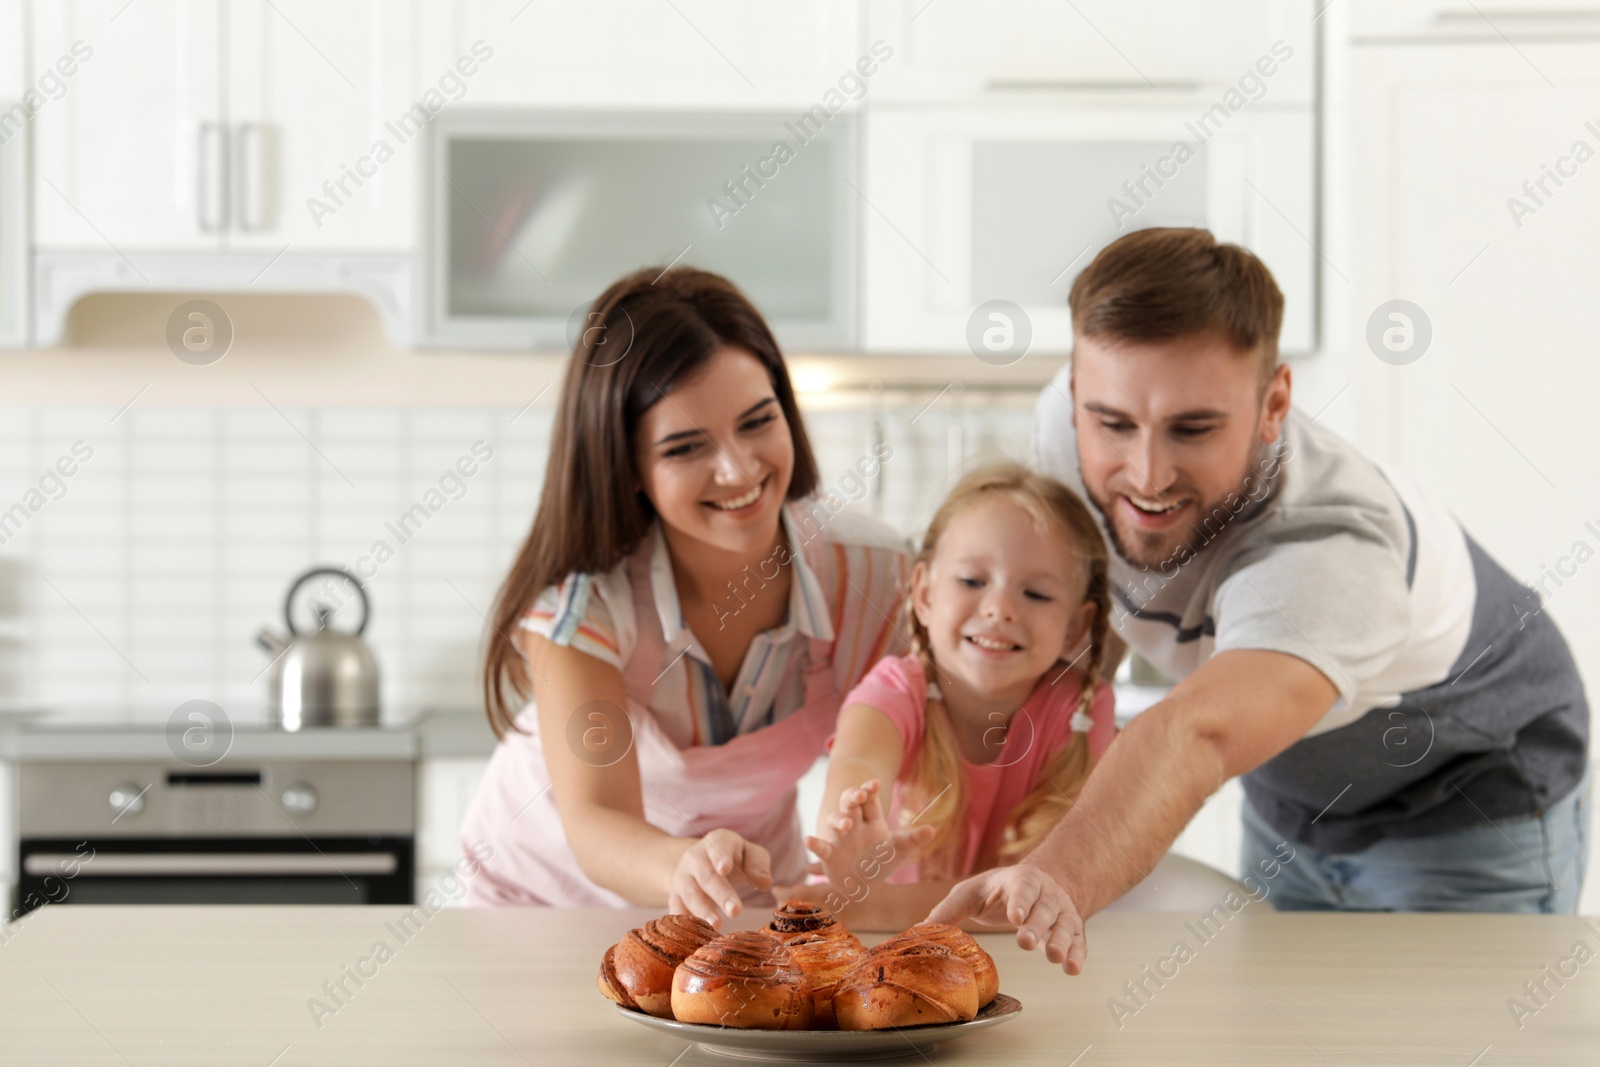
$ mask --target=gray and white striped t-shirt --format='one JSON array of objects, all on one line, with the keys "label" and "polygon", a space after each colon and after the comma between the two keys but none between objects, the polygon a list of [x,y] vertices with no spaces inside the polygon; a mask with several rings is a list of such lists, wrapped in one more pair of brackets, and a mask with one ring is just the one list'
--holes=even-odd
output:
[{"label": "gray and white striped t-shirt", "polygon": [[[1136,650],[1172,677],[1184,677],[1217,651],[1259,648],[1293,654],[1314,666],[1338,688],[1339,700],[1303,739],[1242,778],[1249,801],[1277,831],[1325,852],[1356,852],[1384,838],[1434,834],[1540,811],[1576,788],[1587,763],[1588,708],[1568,646],[1532,591],[1515,580],[1467,535],[1452,515],[1428,499],[1398,471],[1379,466],[1336,434],[1292,410],[1278,442],[1257,470],[1250,497],[1236,500],[1233,520],[1203,526],[1205,541],[1194,556],[1159,571],[1136,568],[1113,553],[1111,571],[1116,631]],[[1036,466],[1082,493],[1066,368],[1038,399],[1034,435]]]}]

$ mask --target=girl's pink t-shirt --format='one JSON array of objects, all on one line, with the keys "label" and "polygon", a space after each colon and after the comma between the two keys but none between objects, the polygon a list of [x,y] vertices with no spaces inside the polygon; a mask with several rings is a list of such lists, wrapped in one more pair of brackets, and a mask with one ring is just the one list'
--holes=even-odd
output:
[{"label": "girl's pink t-shirt", "polygon": [[[976,764],[960,759],[967,785],[966,844],[958,877],[968,876],[985,841],[1000,842],[1009,817],[1036,784],[1047,762],[1073,740],[1072,719],[1080,703],[1081,677],[1075,673],[1052,684],[1047,673],[1009,722],[1000,754],[991,764]],[[895,782],[889,815],[891,825],[898,825],[902,788],[920,752],[925,725],[927,685],[922,665],[914,654],[884,657],[849,693],[843,704],[862,703],[882,711],[898,729],[903,745],[900,781]],[[1088,734],[1091,762],[1095,764],[1116,735],[1112,687],[1099,683],[1090,710],[1091,725]],[[914,860],[897,869],[888,881],[899,883],[919,880]]]}]

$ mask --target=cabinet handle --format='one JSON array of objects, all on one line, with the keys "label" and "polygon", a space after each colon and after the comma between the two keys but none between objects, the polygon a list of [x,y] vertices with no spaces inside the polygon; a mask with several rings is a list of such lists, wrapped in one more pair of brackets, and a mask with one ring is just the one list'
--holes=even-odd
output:
[{"label": "cabinet handle", "polygon": [[226,148],[227,131],[221,124],[213,122],[201,122],[198,129],[196,183],[197,219],[200,231],[204,233],[220,233],[224,225],[228,199],[228,164]]},{"label": "cabinet handle", "polygon": [[1561,40],[1572,39],[1591,40],[1600,34],[1600,8],[1549,10],[1471,9],[1446,9],[1435,12],[1430,30],[1440,34],[1444,40],[1459,40],[1469,33],[1477,40],[1476,30],[1485,37],[1499,35],[1511,40]]},{"label": "cabinet handle", "polygon": [[990,78],[985,83],[986,91],[993,93],[1043,92],[1071,92],[1148,95],[1152,93],[1194,94],[1205,87],[1200,81],[1190,79],[1157,81],[1107,80],[1041,77],[1037,78]]},{"label": "cabinet handle", "polygon": [[1524,26],[1577,22],[1590,22],[1600,19],[1600,8],[1533,10],[1499,9],[1478,10],[1480,9],[1447,9],[1436,12],[1434,21],[1439,24],[1466,22],[1479,25],[1494,21],[1516,22]]},{"label": "cabinet handle", "polygon": [[[92,867],[83,865],[82,876],[89,877],[237,877],[281,875],[316,876],[334,873],[345,875],[393,875],[399,868],[397,857],[392,852],[243,853],[114,853],[104,849],[96,855]],[[82,857],[68,853],[36,852],[28,855],[23,862],[24,873],[36,877],[59,872],[66,863]]]},{"label": "cabinet handle", "polygon": [[235,226],[241,232],[261,232],[271,228],[272,205],[270,201],[268,132],[263,124],[252,122],[237,125],[234,137],[234,206]]}]

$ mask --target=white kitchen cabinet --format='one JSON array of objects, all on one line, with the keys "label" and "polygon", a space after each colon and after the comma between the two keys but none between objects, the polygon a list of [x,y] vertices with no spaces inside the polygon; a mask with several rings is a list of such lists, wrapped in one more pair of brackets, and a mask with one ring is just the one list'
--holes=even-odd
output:
[{"label": "white kitchen cabinet", "polygon": [[[441,71],[423,70],[421,84],[414,84],[412,5],[374,0],[331,4],[317,0],[229,0],[226,68],[233,209],[227,242],[234,248],[406,250],[414,247],[423,139],[418,135],[428,113],[423,97],[430,89],[437,93],[429,102],[449,100],[436,86]],[[421,117],[408,109],[422,103]]]},{"label": "white kitchen cabinet", "polygon": [[[1488,41],[1358,45],[1353,51],[1354,284],[1352,301],[1359,439],[1370,453],[1395,463],[1458,514],[1466,529],[1521,580],[1537,585],[1572,646],[1592,694],[1600,684],[1600,527],[1593,489],[1600,484],[1600,451],[1581,445],[1600,387],[1594,340],[1600,333],[1600,158],[1600,39],[1561,42],[1497,37]],[[1399,298],[1420,307],[1422,314],[1380,307]],[[1431,341],[1418,349],[1425,322]],[[1369,351],[1369,327],[1379,342]]]},{"label": "white kitchen cabinet", "polygon": [[857,4],[850,0],[820,0],[752,6],[739,0],[617,0],[603,4],[529,4],[524,0],[457,0],[425,9],[426,71],[444,65],[482,39],[495,53],[473,79],[462,106],[510,106],[562,108],[619,107],[629,109],[710,108],[720,110],[764,109],[779,106],[806,109],[818,102],[859,59]]},{"label": "white kitchen cabinet", "polygon": [[[1236,82],[1277,39],[1297,49],[1311,45],[1315,7],[1311,0],[1235,0],[1198,4],[1182,0],[1147,0],[1136,4],[1107,0],[892,0],[866,0],[869,39],[886,38],[897,50],[896,60],[885,67],[880,99],[923,99],[1123,88],[1146,93],[1197,91]],[[1309,67],[1293,72],[1274,87],[1277,100],[1306,104],[1314,98],[1314,78]]]},{"label": "white kitchen cabinet", "polygon": [[[867,350],[975,353],[968,326],[979,306],[994,299],[1020,306],[1031,328],[1030,352],[1061,353],[1071,349],[1071,323],[1065,300],[1072,281],[1102,246],[1133,229],[1154,225],[1201,226],[1255,251],[1269,265],[1287,299],[1281,346],[1286,355],[1307,352],[1315,346],[1317,259],[1309,237],[1316,232],[1315,124],[1309,107],[1273,105],[1265,95],[1199,131],[1195,124],[1211,101],[1195,96],[1183,103],[1034,101],[1030,103],[974,102],[937,107],[876,106],[865,115],[863,197],[871,209],[863,212],[864,339]],[[1308,54],[1294,53],[1277,71],[1314,62]],[[1147,196],[1130,195],[1122,183],[1143,181]],[[1169,172],[1159,187],[1145,177],[1152,167]],[[1182,160],[1171,150],[1179,140],[1189,145],[1193,156]]]},{"label": "white kitchen cabinet", "polygon": [[463,858],[460,840],[461,825],[480,784],[487,765],[487,757],[428,757],[418,764],[416,867],[419,899],[439,882],[439,877]]},{"label": "white kitchen cabinet", "polygon": [[[414,242],[418,145],[402,146],[382,167],[364,161],[391,121],[413,104],[410,5],[370,2],[333,4],[291,0],[66,0],[33,4],[35,66],[71,51],[76,40],[93,50],[61,100],[48,105],[35,119],[35,244],[44,249],[89,251],[278,249],[408,249]],[[307,207],[313,196],[332,209],[318,220]],[[347,175],[352,169],[373,170],[359,185]]]},{"label": "white kitchen cabinet", "polygon": [[0,0],[0,347],[25,343],[27,332],[29,283],[26,258],[29,215],[26,182],[26,125],[31,121],[33,105],[44,100],[43,94],[31,99],[24,95],[37,88],[28,78],[28,67],[24,61],[25,41],[22,0]]},{"label": "white kitchen cabinet", "polygon": [[219,247],[226,205],[221,188],[223,106],[222,101],[221,6],[217,0],[152,0],[125,6],[125,0],[54,0],[31,4],[33,65],[37,68],[72,54],[75,41],[89,50],[63,96],[47,104],[33,119],[35,244],[45,247],[117,252],[136,248],[206,249]]}]

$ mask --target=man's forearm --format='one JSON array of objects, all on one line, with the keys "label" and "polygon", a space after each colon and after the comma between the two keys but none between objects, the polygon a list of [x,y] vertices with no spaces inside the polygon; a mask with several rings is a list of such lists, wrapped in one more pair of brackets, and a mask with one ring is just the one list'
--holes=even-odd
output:
[{"label": "man's forearm", "polygon": [[1062,883],[1084,919],[1097,912],[1129,890],[1152,869],[1202,805],[1227,779],[1226,761],[1220,749],[1202,733],[1185,724],[1191,720],[1171,698],[1138,715],[1110,746],[1084,786],[1073,808],[1026,858]]}]

